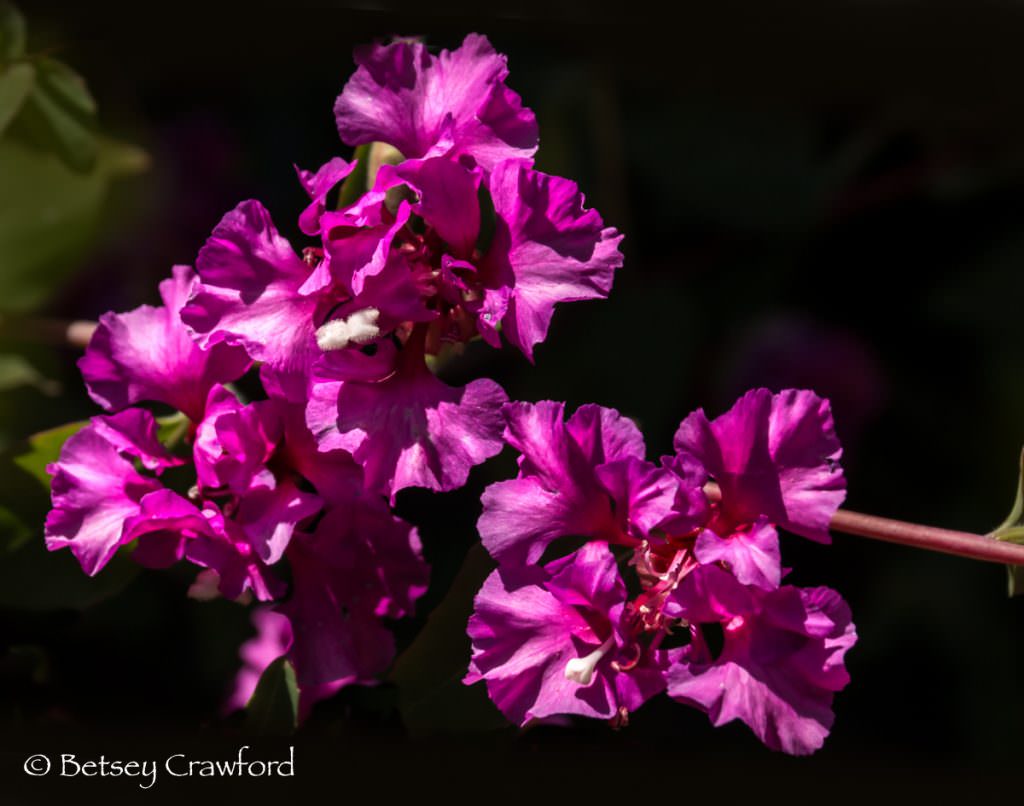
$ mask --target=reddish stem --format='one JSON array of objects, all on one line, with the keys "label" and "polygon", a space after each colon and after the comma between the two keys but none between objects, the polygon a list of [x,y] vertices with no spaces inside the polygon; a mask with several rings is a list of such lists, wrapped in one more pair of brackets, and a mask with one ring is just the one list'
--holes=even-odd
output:
[{"label": "reddish stem", "polygon": [[[840,532],[978,560],[1024,566],[1024,545],[1001,541],[987,535],[949,530],[869,515],[841,509],[831,518],[830,529]],[[721,497],[720,489],[713,481],[705,485],[705,492],[712,501],[719,501]]]},{"label": "reddish stem", "polygon": [[989,536],[915,524],[840,509],[833,517],[830,526],[834,531],[980,560],[1024,566],[1024,545],[1001,541]]}]

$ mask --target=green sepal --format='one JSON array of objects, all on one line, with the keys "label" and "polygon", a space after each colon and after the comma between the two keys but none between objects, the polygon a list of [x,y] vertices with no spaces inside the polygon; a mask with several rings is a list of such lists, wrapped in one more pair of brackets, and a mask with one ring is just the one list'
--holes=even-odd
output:
[{"label": "green sepal", "polygon": [[[1008,517],[994,530],[989,535],[1002,541],[1020,544],[1024,544],[1024,450],[1022,450],[1019,466],[1020,467],[1015,502]],[[1024,593],[1024,566],[1008,565],[1008,595],[1012,597]]]},{"label": "green sepal", "polygon": [[294,667],[284,656],[269,665],[262,674],[255,690],[246,707],[246,726],[251,732],[261,735],[288,735],[295,732],[298,724],[299,690]]},{"label": "green sepal", "polygon": [[366,144],[355,147],[353,160],[356,164],[352,171],[343,182],[339,192],[337,209],[342,209],[355,201],[366,192],[369,163],[369,157],[371,144]]}]

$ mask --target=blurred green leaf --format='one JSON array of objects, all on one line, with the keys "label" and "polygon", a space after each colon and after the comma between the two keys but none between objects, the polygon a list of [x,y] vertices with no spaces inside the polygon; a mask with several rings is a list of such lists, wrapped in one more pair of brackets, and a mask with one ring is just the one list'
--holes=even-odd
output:
[{"label": "blurred green leaf", "polygon": [[[36,82],[18,120],[18,124],[34,145],[56,153],[72,169],[82,172],[90,171],[95,165],[98,154],[98,141],[94,107],[92,112],[82,111],[92,101],[79,78],[80,92],[76,98],[72,90],[75,82],[70,76],[68,68],[60,66],[65,72],[62,77],[53,60],[40,60]],[[47,81],[47,68],[51,78],[57,77],[56,87]]]},{"label": "blurred green leaf", "polygon": [[24,55],[26,44],[26,30],[24,18],[13,4],[7,0],[0,0],[0,60],[12,60],[20,58]]},{"label": "blurred green leaf", "polygon": [[441,733],[489,731],[507,727],[508,723],[488,698],[483,685],[466,686],[461,681],[467,670],[471,650],[466,628],[473,606],[473,599],[494,564],[480,544],[475,544],[470,550],[447,595],[431,614],[418,636],[397,660],[390,677],[399,689],[399,711],[410,735],[417,737]]},{"label": "blurred green leaf", "polygon": [[0,72],[0,136],[2,136],[7,127],[21,109],[24,102],[33,88],[35,82],[36,72],[34,67],[27,63],[18,63],[10,66]]},{"label": "blurred green leaf", "polygon": [[252,732],[262,735],[285,735],[293,733],[297,726],[298,716],[299,691],[293,666],[286,658],[282,657],[276,660],[265,669],[249,702],[246,707],[246,724]]},{"label": "blurred green leaf", "polygon": [[[1020,466],[1015,501],[1009,515],[991,534],[995,539],[1016,543],[1024,543],[1024,450],[1021,451]],[[1009,565],[1008,570],[1008,592],[1011,597],[1024,593],[1024,567]]]},{"label": "blurred green leaf", "polygon": [[48,57],[42,57],[36,60],[39,84],[46,89],[50,96],[68,110],[81,116],[94,118],[97,112],[96,104],[83,78],[64,63]]},{"label": "blurred green leaf", "polygon": [[13,456],[14,463],[23,470],[35,478],[48,489],[51,480],[46,470],[47,466],[58,459],[61,449],[67,439],[85,427],[87,421],[79,421],[60,426],[35,434],[28,439],[28,448]]},{"label": "blurred green leaf", "polygon": [[0,354],[0,392],[24,386],[30,386],[36,388],[44,394],[51,396],[59,394],[62,386],[57,382],[45,377],[22,356],[15,354]]},{"label": "blurred green leaf", "polygon": [[0,222],[0,312],[24,312],[39,306],[78,266],[97,229],[102,206],[111,180],[122,174],[137,172],[146,166],[146,154],[135,147],[104,139],[100,139],[97,163],[87,174],[71,170],[57,155],[42,151],[16,137],[6,137],[0,141],[0,208],[4,211]]},{"label": "blurred green leaf", "polygon": [[88,577],[70,551],[63,550],[52,553],[46,549],[42,532],[43,522],[49,506],[49,477],[45,467],[57,459],[65,441],[84,426],[85,422],[74,422],[34,435],[21,445],[6,452],[0,459],[0,475],[4,504],[0,508],[0,607],[30,610],[75,609],[84,608],[117,593],[136,577],[140,569],[122,551],[96,576]]}]

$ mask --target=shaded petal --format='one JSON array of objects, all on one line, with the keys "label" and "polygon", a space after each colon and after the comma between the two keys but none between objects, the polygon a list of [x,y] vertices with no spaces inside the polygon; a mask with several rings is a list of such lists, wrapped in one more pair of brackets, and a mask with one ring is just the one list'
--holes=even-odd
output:
[{"label": "shaded petal", "polygon": [[419,197],[412,209],[426,221],[449,246],[453,255],[460,258],[468,258],[474,250],[480,229],[480,207],[477,194],[482,176],[479,171],[472,171],[455,162],[441,158],[422,160],[409,160],[394,168],[395,173],[417,191]]},{"label": "shaded petal", "polygon": [[389,667],[394,654],[394,639],[379,619],[383,616],[396,617],[410,613],[414,601],[427,589],[427,569],[420,556],[420,544],[415,531],[380,507],[373,509],[358,506],[329,510],[312,536],[298,535],[287,551],[293,574],[293,594],[279,609],[290,619],[295,639],[290,653],[295,663],[300,685],[372,683]]},{"label": "shaded petal", "polygon": [[138,514],[126,520],[124,530],[124,540],[139,540],[132,554],[132,558],[143,566],[153,568],[165,568],[184,558],[185,542],[200,534],[211,534],[209,522],[195,505],[171,490],[161,489],[147,494],[141,500]]}]

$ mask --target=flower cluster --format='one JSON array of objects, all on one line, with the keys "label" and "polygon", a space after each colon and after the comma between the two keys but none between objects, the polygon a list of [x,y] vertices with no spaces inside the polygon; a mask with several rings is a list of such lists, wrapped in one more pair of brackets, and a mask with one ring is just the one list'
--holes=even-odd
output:
[{"label": "flower cluster", "polygon": [[491,698],[508,718],[520,724],[565,713],[607,719],[617,724],[659,692],[706,711],[715,725],[742,719],[768,747],[799,755],[819,749],[833,722],[832,698],[849,681],[842,659],[857,638],[848,606],[834,590],[783,585],[778,529],[827,543],[829,522],[846,494],[829,404],[809,391],[756,389],[744,395],[727,413],[710,422],[701,409],[685,418],[674,437],[675,453],[654,464],[645,460],[644,438],[634,424],[613,410],[587,404],[566,419],[562,403],[510,403],[503,408],[506,441],[520,453],[518,478],[492,485],[485,491],[478,531],[498,566],[479,591],[468,629],[474,650],[466,684],[484,680]]},{"label": "flower cluster", "polygon": [[[393,661],[394,642],[386,621],[409,615],[429,582],[417,532],[391,509],[403,488],[449,491],[463,486],[471,469],[510,445],[521,453],[518,477],[487,488],[478,530],[497,567],[480,590],[468,628],[474,650],[466,683],[484,680],[493,702],[517,724],[571,713],[624,723],[630,713],[659,692],[707,711],[715,725],[740,718],[769,746],[796,754],[819,748],[832,725],[831,698],[848,680],[842,657],[857,639],[847,606],[833,590],[783,585],[778,529],[822,542],[846,491],[829,405],[811,392],[753,390],[713,422],[698,410],[679,425],[672,455],[649,463],[639,429],[615,411],[589,404],[566,419],[563,405],[514,403],[488,378],[453,388],[436,377],[427,358],[478,338],[498,348],[503,337],[532,360],[535,346],[546,338],[556,303],[605,297],[622,262],[619,234],[587,207],[575,183],[532,168],[538,137],[534,116],[506,84],[506,61],[482,36],[470,35],[457,50],[431,54],[421,42],[401,40],[356,50],[357,69],[334,105],[341,141],[374,149],[349,162],[337,157],[298,178],[310,200],[297,222],[308,243],[297,253],[258,201],[245,201],[222,218],[191,267],[177,266],[160,288],[163,305],[104,315],[79,365],[90,395],[105,411],[68,439],[55,465],[46,537],[49,549],[69,548],[89,575],[97,573],[125,546],[139,564],[160,568],[185,560],[200,568],[190,595],[260,601],[229,708],[245,704],[265,667],[283,655],[293,663],[301,692],[300,712],[346,685],[374,683]],[[248,402],[237,390],[256,386],[260,391]],[[159,420],[153,404],[178,412]]]},{"label": "flower cluster", "polygon": [[[469,35],[459,49],[432,54],[419,42],[402,40],[356,50],[358,68],[335,103],[340,139],[351,147],[371,143],[393,156],[375,168],[334,158],[314,172],[297,171],[310,202],[297,221],[310,243],[296,252],[258,201],[244,201],[222,218],[191,267],[178,266],[160,288],[163,305],[104,315],[79,365],[91,396],[106,411],[67,441],[51,471],[53,508],[46,522],[47,546],[71,549],[87,574],[95,574],[125,545],[140,564],[160,568],[185,559],[202,569],[192,595],[254,598],[273,605],[258,612],[257,667],[285,653],[295,667],[305,705],[347,683],[370,683],[388,668],[395,648],[385,620],[407,616],[428,583],[416,530],[393,514],[395,495],[410,485],[443,492],[463,485],[471,468],[502,450],[504,391],[486,378],[455,388],[434,377],[426,358],[479,337],[497,347],[503,337],[529,357],[546,336],[556,303],[605,297],[621,260],[619,234],[588,208],[574,182],[533,170],[538,138],[535,117],[506,84],[506,61],[483,36]],[[140,404],[164,404],[179,412],[180,434],[170,441],[152,411]],[[360,167],[370,180],[338,208],[326,199]],[[255,368],[263,391],[251,403],[241,399],[234,383]],[[243,702],[253,680],[243,674],[235,700]]]}]

